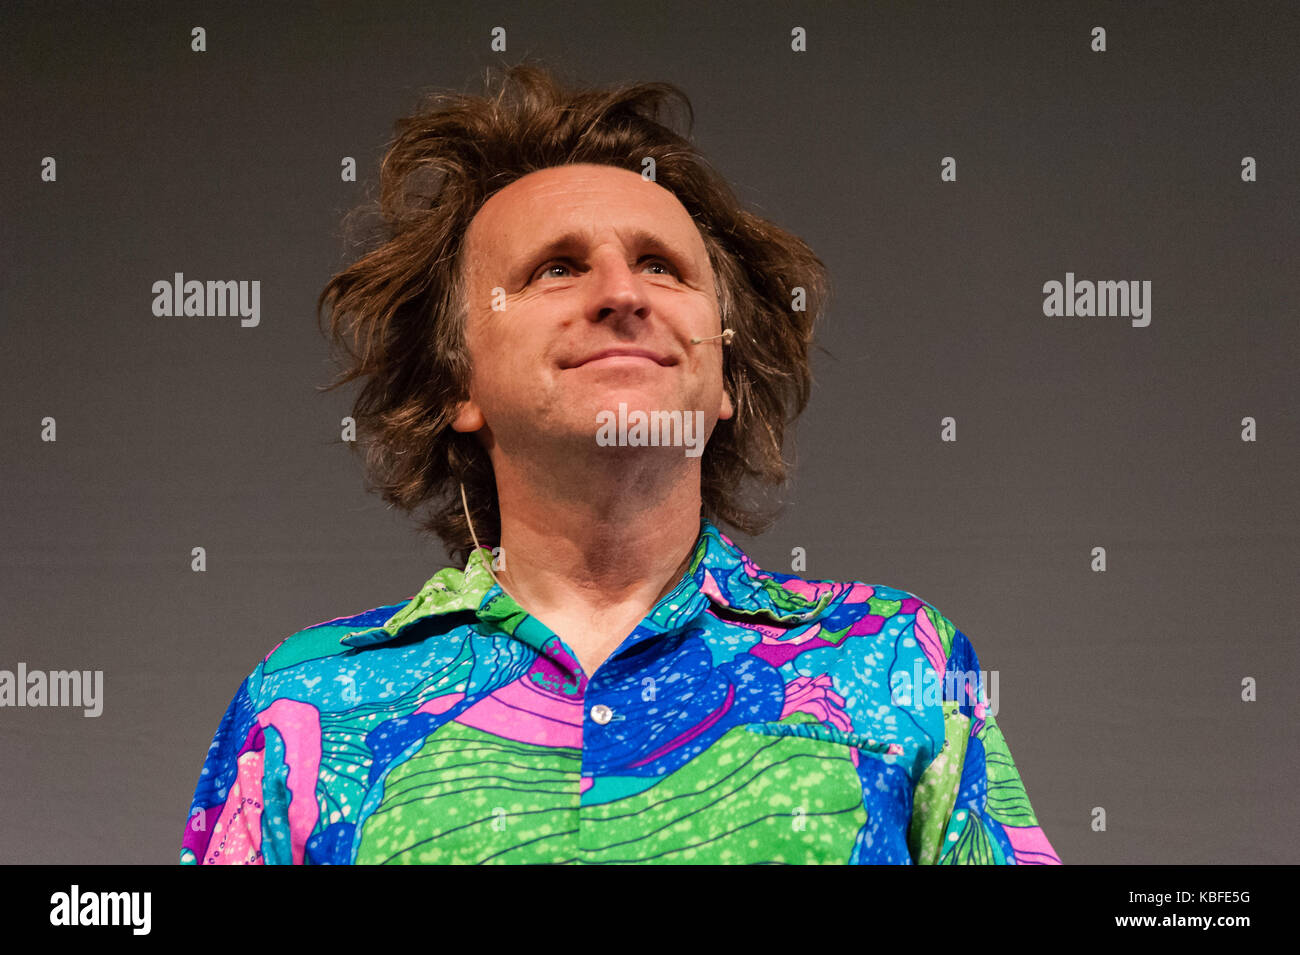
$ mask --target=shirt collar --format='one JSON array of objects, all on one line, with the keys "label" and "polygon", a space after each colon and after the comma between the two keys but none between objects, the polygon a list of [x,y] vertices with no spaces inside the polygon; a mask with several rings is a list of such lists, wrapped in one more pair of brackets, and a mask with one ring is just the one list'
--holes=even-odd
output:
[{"label": "shirt collar", "polygon": [[[651,625],[666,631],[695,616],[710,603],[734,613],[789,626],[811,622],[834,600],[835,588],[811,588],[815,600],[781,586],[781,581],[791,577],[763,571],[708,519],[701,519],[701,530],[689,565],[677,587],[658,602],[647,618]],[[517,633],[516,624],[527,615],[494,580],[488,568],[495,555],[482,546],[472,552],[463,571],[450,567],[437,571],[403,607],[381,625],[351,632],[338,641],[343,645],[360,648],[388,642],[418,622],[446,614],[469,611],[482,620],[506,625],[508,632]]]}]

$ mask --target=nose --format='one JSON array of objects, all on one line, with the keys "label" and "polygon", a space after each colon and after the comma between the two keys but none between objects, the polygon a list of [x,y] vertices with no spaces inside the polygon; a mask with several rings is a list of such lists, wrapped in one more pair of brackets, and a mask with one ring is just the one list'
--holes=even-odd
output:
[{"label": "nose", "polygon": [[591,311],[593,320],[619,322],[634,319],[645,319],[649,309],[649,300],[644,286],[621,252],[611,248],[607,248],[592,256],[591,264],[593,280],[590,285],[593,297]]}]

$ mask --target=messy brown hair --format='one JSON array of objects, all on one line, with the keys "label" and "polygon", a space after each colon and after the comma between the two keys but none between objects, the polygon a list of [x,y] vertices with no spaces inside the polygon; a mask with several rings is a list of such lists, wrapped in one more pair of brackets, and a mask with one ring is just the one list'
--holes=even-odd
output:
[{"label": "messy brown hair", "polygon": [[[342,357],[339,375],[324,392],[358,379],[365,381],[351,410],[368,487],[391,506],[416,515],[421,529],[441,537],[451,558],[464,563],[474,546],[459,494],[462,481],[480,545],[499,543],[500,526],[494,475],[487,452],[474,436],[449,427],[468,392],[471,363],[465,340],[467,306],[464,236],[475,214],[493,193],[534,170],[575,163],[604,164],[643,173],[652,158],[654,181],[677,196],[701,232],[714,271],[722,326],[736,331],[723,353],[723,377],[735,414],[718,422],[701,457],[702,516],[753,535],[769,527],[774,515],[744,496],[748,481],[776,487],[787,478],[782,448],[785,425],[805,408],[812,383],[808,357],[813,327],[828,294],[827,269],[803,240],[742,208],[734,192],[688,139],[695,115],[685,92],[668,83],[639,83],[604,89],[570,88],[540,65],[525,62],[506,69],[495,89],[489,76],[485,98],[451,92],[429,92],[413,113],[398,120],[380,170],[380,197],[353,211],[376,219],[360,259],[332,277],[317,300],[317,321],[328,307],[330,343]],[[660,121],[662,110],[675,104],[685,109],[686,136]]]}]

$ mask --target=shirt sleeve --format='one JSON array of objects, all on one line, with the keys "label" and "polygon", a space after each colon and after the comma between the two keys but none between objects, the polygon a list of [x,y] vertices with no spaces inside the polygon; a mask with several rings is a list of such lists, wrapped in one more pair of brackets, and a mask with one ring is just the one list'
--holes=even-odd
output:
[{"label": "shirt sleeve", "polygon": [[984,675],[969,639],[933,607],[926,603],[916,614],[915,635],[941,684],[944,737],[943,746],[922,774],[913,794],[913,808],[908,840],[914,863],[923,864],[1061,864],[1059,857],[1040,828],[1003,735],[988,705]]},{"label": "shirt sleeve", "polygon": [[263,864],[264,821],[263,814],[263,774],[265,738],[257,717],[256,701],[261,675],[260,665],[241,683],[219,724],[204,761],[186,823],[180,854],[180,864]]}]

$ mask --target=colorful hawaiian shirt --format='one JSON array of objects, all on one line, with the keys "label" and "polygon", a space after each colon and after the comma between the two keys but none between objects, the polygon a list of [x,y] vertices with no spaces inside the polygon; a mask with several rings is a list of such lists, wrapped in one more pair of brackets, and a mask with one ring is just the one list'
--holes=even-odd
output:
[{"label": "colorful hawaiian shirt", "polygon": [[489,574],[492,551],[478,548],[462,570],[444,567],[410,600],[314,625],[287,637],[242,681],[210,745],[185,826],[180,861],[187,864],[560,863],[1060,863],[1035,816],[985,692],[984,676],[968,638],[932,606],[908,592],[857,582],[815,581],[761,569],[711,523],[703,519],[696,549],[680,582],[589,677],[566,642],[514,602]]}]

